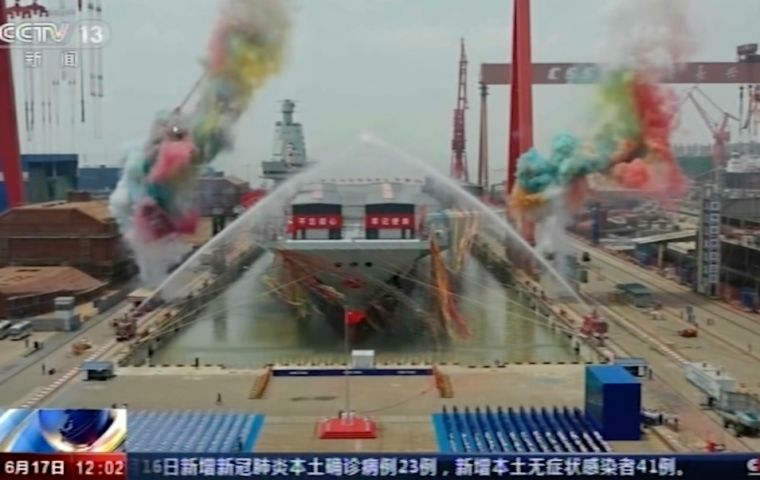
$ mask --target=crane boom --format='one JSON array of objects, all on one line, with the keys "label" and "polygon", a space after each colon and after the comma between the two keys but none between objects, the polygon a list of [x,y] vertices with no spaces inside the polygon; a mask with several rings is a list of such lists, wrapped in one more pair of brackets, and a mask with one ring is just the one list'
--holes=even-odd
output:
[{"label": "crane boom", "polygon": [[451,177],[460,181],[468,182],[469,180],[466,151],[465,116],[465,112],[468,108],[467,91],[467,60],[464,39],[461,40],[457,97],[457,105],[454,111],[454,118],[450,172]]},{"label": "crane boom", "polygon": [[[728,124],[729,120],[734,120],[740,122],[739,118],[721,108],[702,90],[695,86],[686,94],[686,98],[688,98],[695,107],[700,116],[712,134],[714,142],[713,149],[713,167],[717,169],[725,166],[727,156],[726,151],[726,147],[730,140],[730,132],[728,128]],[[720,122],[713,120],[706,110],[693,94],[697,92],[719,111],[722,115]]]}]

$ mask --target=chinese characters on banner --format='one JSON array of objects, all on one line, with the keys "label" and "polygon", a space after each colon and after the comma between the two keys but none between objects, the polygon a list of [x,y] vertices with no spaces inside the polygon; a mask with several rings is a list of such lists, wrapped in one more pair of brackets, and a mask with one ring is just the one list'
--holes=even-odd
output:
[{"label": "chinese characters on banner", "polygon": [[327,229],[337,229],[342,228],[342,215],[294,215],[289,222],[289,228],[293,230]]},{"label": "chinese characters on banner", "polygon": [[163,478],[285,478],[312,477],[335,478],[507,478],[518,477],[526,479],[550,477],[599,479],[597,478],[625,478],[646,479],[679,477],[687,480],[691,478],[712,478],[693,474],[702,471],[711,475],[722,468],[735,478],[740,478],[749,457],[745,455],[731,464],[710,462],[707,456],[686,460],[670,456],[615,456],[611,455],[597,456],[585,455],[540,456],[499,455],[461,457],[447,456],[392,456],[388,455],[346,456],[288,455],[256,456],[248,458],[219,455],[202,457],[142,455],[130,463],[130,476],[147,480]]},{"label": "chinese characters on banner", "polygon": [[415,214],[367,214],[365,220],[365,228],[370,229],[410,229],[415,228]]},{"label": "chinese characters on banner", "polygon": [[[664,79],[665,83],[685,84],[698,83],[721,84],[754,83],[760,76],[760,64],[755,64],[731,62],[695,62],[678,65],[669,77]],[[603,66],[589,63],[534,63],[533,68],[533,83],[538,85],[543,84],[574,84],[593,83],[598,80],[603,71]],[[511,80],[511,64],[481,64],[481,77],[486,85],[508,85]]]}]

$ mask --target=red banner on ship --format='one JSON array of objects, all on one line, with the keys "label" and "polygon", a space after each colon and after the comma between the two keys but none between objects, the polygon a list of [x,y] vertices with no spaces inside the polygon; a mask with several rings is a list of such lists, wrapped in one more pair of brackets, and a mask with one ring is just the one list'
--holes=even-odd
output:
[{"label": "red banner on ship", "polygon": [[411,229],[415,227],[415,214],[367,214],[365,220],[365,228],[370,229]]},{"label": "red banner on ship", "polygon": [[289,221],[289,228],[296,230],[327,229],[333,229],[342,228],[342,215],[294,215]]}]

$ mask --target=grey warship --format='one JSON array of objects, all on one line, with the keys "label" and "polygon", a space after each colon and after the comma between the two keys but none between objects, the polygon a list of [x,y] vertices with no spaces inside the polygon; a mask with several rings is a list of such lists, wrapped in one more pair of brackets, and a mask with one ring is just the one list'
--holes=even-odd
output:
[{"label": "grey warship", "polygon": [[[277,295],[294,308],[300,321],[316,329],[330,328],[355,342],[366,338],[374,332],[398,333],[433,324],[433,329],[440,334],[449,331],[448,322],[461,331],[461,319],[458,315],[442,258],[452,241],[448,215],[427,188],[425,179],[334,179],[303,182],[288,201],[282,217],[278,219],[268,245],[276,256],[267,278]],[[272,158],[262,163],[263,177],[274,182],[274,188],[311,165],[307,158],[302,125],[293,119],[295,103],[287,99],[282,104],[282,119],[276,123],[275,150]],[[423,311],[410,301],[409,294],[414,288],[429,288],[443,306],[443,314]],[[393,315],[400,305],[404,305],[404,316]]]}]

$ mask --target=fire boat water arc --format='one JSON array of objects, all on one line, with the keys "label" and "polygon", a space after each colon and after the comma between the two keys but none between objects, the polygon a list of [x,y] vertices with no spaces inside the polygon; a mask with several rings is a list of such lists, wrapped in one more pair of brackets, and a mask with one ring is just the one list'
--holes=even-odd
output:
[{"label": "fire boat water arc", "polygon": [[[475,216],[447,208],[437,196],[432,180],[410,179],[330,179],[303,184],[289,201],[284,213],[268,218],[263,244],[277,254],[267,280],[279,297],[293,307],[306,327],[323,328],[325,323],[342,335],[346,327],[352,342],[366,338],[374,332],[408,333],[427,328],[437,338],[446,338],[450,335],[468,336],[469,330],[452,297],[452,283],[449,277],[451,263],[462,263],[456,252],[467,250],[476,233]],[[279,147],[271,160],[263,162],[263,177],[275,181],[275,188],[287,179],[309,167],[301,124],[293,120],[295,105],[288,99],[282,106],[282,120],[278,122],[275,143]],[[439,316],[424,312],[408,296],[418,283],[420,274],[429,275],[438,306]],[[394,314],[402,304],[409,307],[402,318]]]}]

